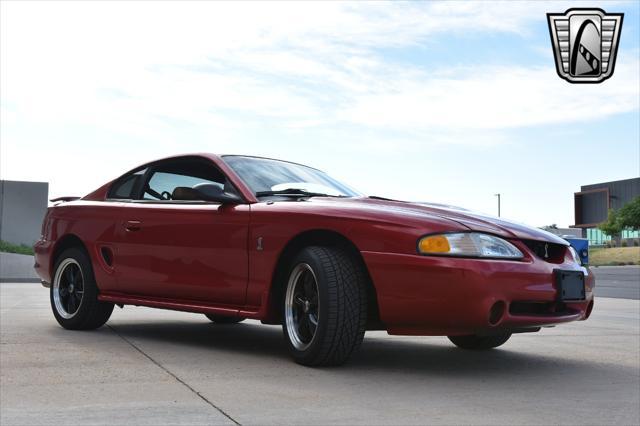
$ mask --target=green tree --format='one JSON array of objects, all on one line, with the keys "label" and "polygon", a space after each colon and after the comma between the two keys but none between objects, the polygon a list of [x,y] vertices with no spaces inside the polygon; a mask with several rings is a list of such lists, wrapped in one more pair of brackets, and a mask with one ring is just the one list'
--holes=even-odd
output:
[{"label": "green tree", "polygon": [[640,196],[628,203],[619,210],[617,214],[619,225],[624,229],[640,230]]},{"label": "green tree", "polygon": [[601,224],[598,228],[604,233],[613,237],[618,237],[624,229],[640,230],[640,197],[636,197],[634,200],[628,203],[617,211],[609,210],[607,221]]},{"label": "green tree", "polygon": [[600,224],[598,228],[604,233],[608,235],[613,237],[617,236],[622,232],[623,228],[620,223],[619,217],[619,213],[611,208],[608,213],[608,219],[604,223]]}]

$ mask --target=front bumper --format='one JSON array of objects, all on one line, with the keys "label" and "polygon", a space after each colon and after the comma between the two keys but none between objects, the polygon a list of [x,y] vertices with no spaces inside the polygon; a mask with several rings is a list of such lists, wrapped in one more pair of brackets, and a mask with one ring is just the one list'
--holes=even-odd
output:
[{"label": "front bumper", "polygon": [[[593,289],[595,285],[594,274],[567,258],[561,263],[551,263],[535,257],[528,257],[522,261],[457,258],[370,252],[362,252],[376,291],[381,320],[390,334],[429,335],[452,335],[493,333],[505,330],[520,331],[585,319],[590,315],[593,304]],[[588,274],[585,278],[586,301],[566,303],[558,302],[558,293],[554,281],[554,269],[573,270],[582,270]]]}]

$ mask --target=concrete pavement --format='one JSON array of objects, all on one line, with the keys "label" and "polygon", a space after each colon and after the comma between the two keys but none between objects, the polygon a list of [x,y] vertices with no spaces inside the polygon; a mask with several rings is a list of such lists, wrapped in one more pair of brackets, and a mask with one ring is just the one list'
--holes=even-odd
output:
[{"label": "concrete pavement", "polygon": [[108,326],[92,332],[70,332],[59,327],[50,312],[47,290],[36,284],[0,284],[0,423],[5,426],[21,424],[276,424],[640,424],[640,304],[634,300],[600,298],[590,320],[545,330],[536,334],[516,335],[500,349],[482,353],[461,351],[441,337],[392,337],[383,332],[368,332],[361,351],[342,368],[312,369],[296,365],[288,358],[280,328],[251,321],[233,326],[213,325],[202,315],[129,307],[115,310]]},{"label": "concrete pavement", "polygon": [[596,278],[596,287],[595,292],[596,296],[623,298],[636,300],[640,299],[640,266],[603,266],[591,268]]},{"label": "concrete pavement", "polygon": [[39,283],[40,279],[37,275],[33,267],[34,265],[34,257],[30,255],[26,255],[0,252],[0,282],[35,282]]}]

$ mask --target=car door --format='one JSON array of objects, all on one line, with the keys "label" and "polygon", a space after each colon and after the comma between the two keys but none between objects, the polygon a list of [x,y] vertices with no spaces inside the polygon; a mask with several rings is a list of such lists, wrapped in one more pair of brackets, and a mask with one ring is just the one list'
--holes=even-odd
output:
[{"label": "car door", "polygon": [[248,276],[248,263],[247,242],[250,210],[249,205],[227,205],[184,198],[185,189],[201,183],[222,185],[226,191],[235,191],[222,172],[208,159],[197,157],[188,157],[164,161],[149,167],[137,198],[129,202],[122,210],[117,238],[117,253],[114,266],[117,270],[118,287],[121,292],[132,295],[181,301],[207,302],[220,305],[239,306],[244,303]]}]

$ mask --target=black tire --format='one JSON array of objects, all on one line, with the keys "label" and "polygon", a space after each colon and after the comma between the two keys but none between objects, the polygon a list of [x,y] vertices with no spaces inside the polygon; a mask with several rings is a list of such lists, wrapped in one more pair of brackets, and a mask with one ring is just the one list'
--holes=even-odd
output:
[{"label": "black tire", "polygon": [[224,316],[211,314],[205,314],[205,315],[208,319],[214,323],[221,324],[234,324],[239,323],[245,320],[245,318]]},{"label": "black tire", "polygon": [[449,340],[457,346],[463,349],[472,350],[489,350],[500,346],[507,342],[511,336],[511,333],[505,333],[503,334],[499,334],[487,336],[468,335],[458,336],[448,336]]},{"label": "black tire", "polygon": [[[303,249],[295,258],[288,269],[282,303],[283,323],[283,332],[290,352],[296,362],[308,366],[340,365],[346,362],[351,355],[361,344],[366,330],[367,310],[366,273],[354,258],[345,251],[338,248],[313,246]],[[299,284],[306,289],[307,284],[302,283],[303,277],[294,283],[297,274],[310,274],[309,282],[314,280],[316,285],[309,288],[315,288],[315,309],[312,297],[303,302],[300,295],[295,296],[295,290]],[[307,326],[307,342],[302,342],[298,339],[302,322]],[[291,297],[288,304],[289,292],[291,287]],[[294,313],[297,308],[297,319]],[[287,318],[287,310],[291,314]],[[302,320],[306,316],[306,323]]]},{"label": "black tire", "polygon": [[[55,261],[54,274],[50,288],[50,301],[54,317],[63,328],[73,330],[87,330],[99,328],[107,322],[114,308],[114,304],[97,300],[99,289],[96,284],[91,262],[87,254],[82,248],[74,248],[65,249]],[[69,273],[73,276],[75,272],[75,280],[69,285],[69,280],[65,283]],[[73,298],[73,304],[65,303]],[[66,290],[61,290],[66,284]],[[82,294],[77,290],[82,288]],[[78,276],[77,270],[81,271]]]}]

